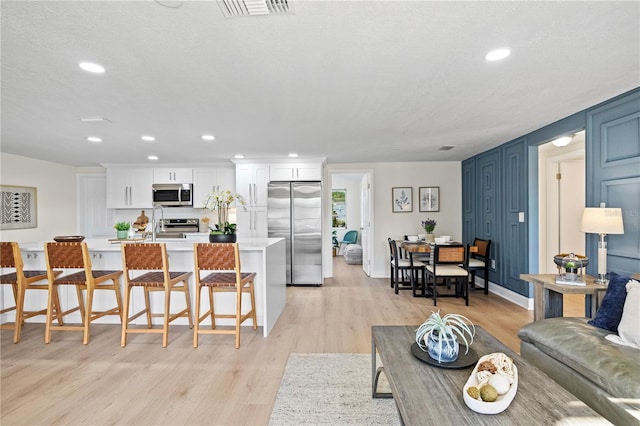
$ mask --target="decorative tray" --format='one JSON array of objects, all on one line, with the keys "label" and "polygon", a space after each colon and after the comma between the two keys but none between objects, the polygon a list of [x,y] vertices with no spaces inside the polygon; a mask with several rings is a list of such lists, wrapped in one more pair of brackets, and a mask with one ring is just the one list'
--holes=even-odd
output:
[{"label": "decorative tray", "polygon": [[414,356],[420,360],[430,365],[442,368],[453,369],[460,369],[467,368],[478,361],[478,355],[471,347],[465,355],[465,348],[459,348],[459,357],[453,362],[442,363],[432,358],[428,353],[424,351],[414,342],[411,347],[411,351]]},{"label": "decorative tray", "polygon": [[[516,395],[518,384],[518,373],[516,365],[505,355],[501,353],[496,353],[483,356],[478,361],[469,378],[463,388],[463,398],[467,406],[476,412],[483,414],[496,414],[505,410],[510,404]],[[513,374],[513,383],[511,383],[507,392],[501,395],[499,394],[497,398],[494,402],[487,402],[471,397],[468,392],[468,388],[479,385],[478,372],[478,367],[485,361],[490,360],[494,355],[502,356],[510,361]],[[492,375],[499,375],[499,373],[495,373]]]},{"label": "decorative tray", "polygon": [[79,235],[75,235],[77,236],[57,236],[53,238],[54,241],[59,242],[79,242],[83,241],[86,237]]}]

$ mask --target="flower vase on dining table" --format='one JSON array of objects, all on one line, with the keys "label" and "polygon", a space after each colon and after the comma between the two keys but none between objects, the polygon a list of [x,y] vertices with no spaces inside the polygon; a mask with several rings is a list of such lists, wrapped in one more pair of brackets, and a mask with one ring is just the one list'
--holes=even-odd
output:
[{"label": "flower vase on dining table", "polygon": [[434,243],[435,241],[435,237],[433,233],[426,233],[425,236],[425,242],[428,243]]}]

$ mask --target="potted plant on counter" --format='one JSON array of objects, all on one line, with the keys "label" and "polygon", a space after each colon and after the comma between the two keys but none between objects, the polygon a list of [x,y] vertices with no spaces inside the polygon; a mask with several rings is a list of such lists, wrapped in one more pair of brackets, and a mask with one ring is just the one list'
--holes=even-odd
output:
[{"label": "potted plant on counter", "polygon": [[128,232],[130,228],[130,223],[128,222],[117,222],[114,226],[117,232],[117,238],[120,239],[127,239],[128,235]]},{"label": "potted plant on counter", "polygon": [[475,328],[469,319],[462,315],[450,313],[440,317],[440,311],[434,312],[432,311],[431,315],[424,323],[420,325],[416,331],[416,342],[421,349],[429,354],[430,357],[440,362],[453,362],[458,358],[459,348],[458,337],[464,342],[467,352],[475,334]]},{"label": "potted plant on counter", "polygon": [[246,201],[240,194],[231,192],[230,190],[219,190],[208,193],[204,206],[212,212],[215,212],[217,221],[213,225],[208,227],[210,231],[209,238],[210,242],[232,243],[237,241],[236,231],[237,225],[229,222],[229,214],[230,206],[233,202],[237,202],[246,212]]}]

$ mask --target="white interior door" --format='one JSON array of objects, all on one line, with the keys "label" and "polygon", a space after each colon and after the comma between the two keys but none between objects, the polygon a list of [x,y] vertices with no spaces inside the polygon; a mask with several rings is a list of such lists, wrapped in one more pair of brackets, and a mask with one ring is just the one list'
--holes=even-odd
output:
[{"label": "white interior door", "polygon": [[371,205],[370,196],[371,192],[369,174],[364,174],[361,181],[361,226],[360,231],[361,235],[362,255],[362,266],[364,273],[368,276],[370,276],[370,270],[371,266],[370,257],[371,252],[370,247],[371,219]]}]

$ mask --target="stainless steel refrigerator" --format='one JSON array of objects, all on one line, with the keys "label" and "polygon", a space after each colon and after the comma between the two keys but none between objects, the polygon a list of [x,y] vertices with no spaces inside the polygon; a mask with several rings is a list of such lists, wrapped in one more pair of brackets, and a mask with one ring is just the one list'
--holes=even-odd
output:
[{"label": "stainless steel refrigerator", "polygon": [[268,236],[275,238],[284,238],[286,242],[287,272],[287,285],[322,285],[322,247],[321,182],[270,182],[268,189]]}]

